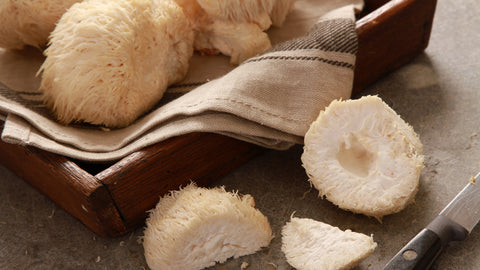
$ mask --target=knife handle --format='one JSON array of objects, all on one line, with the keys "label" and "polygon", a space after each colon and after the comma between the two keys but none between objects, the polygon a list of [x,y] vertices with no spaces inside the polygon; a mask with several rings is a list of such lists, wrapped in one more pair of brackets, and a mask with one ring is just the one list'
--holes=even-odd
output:
[{"label": "knife handle", "polygon": [[411,269],[420,270],[428,269],[432,263],[439,254],[443,247],[440,237],[432,231],[428,229],[424,229],[419,233],[403,248],[397,253],[383,269],[384,270],[404,270]]},{"label": "knife handle", "polygon": [[390,260],[383,270],[421,270],[428,269],[445,246],[451,241],[459,241],[465,239],[468,234],[468,231],[448,218],[440,215],[435,218],[431,223],[416,236]]}]

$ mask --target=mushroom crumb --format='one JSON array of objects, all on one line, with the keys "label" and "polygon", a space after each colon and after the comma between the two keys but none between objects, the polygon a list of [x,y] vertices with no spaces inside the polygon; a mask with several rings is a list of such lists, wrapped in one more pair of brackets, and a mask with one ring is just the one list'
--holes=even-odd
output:
[{"label": "mushroom crumb", "polygon": [[246,262],[242,262],[242,263],[240,267],[241,270],[247,269],[246,268],[250,265]]},{"label": "mushroom crumb", "polygon": [[311,182],[319,191],[322,196],[343,209],[375,217],[380,220],[382,216],[400,211],[413,200],[418,188],[420,173],[423,167],[424,158],[422,154],[423,146],[418,136],[406,122],[378,97],[374,96],[366,96],[357,100],[339,101],[334,101],[318,116],[317,120],[313,122],[305,136],[305,143],[302,161]]},{"label": "mushroom crumb", "polygon": [[147,264],[153,270],[160,269],[164,270],[173,269],[201,269],[213,265],[217,262],[222,263],[231,257],[237,258],[241,256],[251,254],[268,245],[273,237],[269,222],[264,215],[254,208],[254,199],[249,195],[240,196],[236,193],[226,192],[224,188],[205,189],[191,184],[181,190],[175,191],[161,198],[155,209],[151,211],[146,223],[146,228],[144,232],[143,243]]},{"label": "mushroom crumb", "polygon": [[306,218],[298,218],[292,217],[290,221],[282,228],[282,249],[289,264],[299,270],[337,270],[348,269],[355,266],[372,254],[377,245],[373,240],[373,237],[358,233],[349,230],[343,231],[338,228],[325,223]]}]

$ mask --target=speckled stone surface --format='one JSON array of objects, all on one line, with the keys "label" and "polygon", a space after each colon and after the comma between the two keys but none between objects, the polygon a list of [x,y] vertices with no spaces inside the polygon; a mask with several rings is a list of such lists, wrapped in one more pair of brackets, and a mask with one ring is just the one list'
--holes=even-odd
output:
[{"label": "speckled stone surface", "polygon": [[[383,224],[374,219],[340,210],[329,202],[318,197],[318,192],[310,187],[300,161],[303,147],[297,146],[287,151],[269,151],[236,170],[216,183],[232,190],[250,194],[255,198],[257,207],[269,218],[275,236],[269,247],[255,254],[214,266],[209,269],[239,269],[243,261],[249,263],[248,270],[267,269],[290,269],[281,250],[280,229],[295,211],[295,216],[312,218],[341,228],[372,235],[379,246],[372,255],[354,269],[380,269],[397,251],[434,218],[441,209],[461,190],[471,176],[480,170],[480,15],[480,2],[476,0],[440,0],[438,4],[430,44],[426,51],[411,63],[394,72],[370,87],[364,94],[377,94],[414,127],[424,144],[425,168],[422,173],[420,186],[415,202],[400,213],[384,217]],[[143,248],[137,241],[142,234],[141,228],[122,237],[110,239],[97,237],[80,223],[5,168],[0,166],[0,269],[148,269],[143,254]],[[433,265],[431,269],[480,269],[480,228],[476,228],[466,241],[451,243]]]}]

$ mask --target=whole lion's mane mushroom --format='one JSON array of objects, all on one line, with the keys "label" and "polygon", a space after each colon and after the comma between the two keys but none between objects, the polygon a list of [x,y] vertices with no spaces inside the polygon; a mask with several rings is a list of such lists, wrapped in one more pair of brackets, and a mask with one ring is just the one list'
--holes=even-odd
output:
[{"label": "whole lion's mane mushroom", "polygon": [[42,74],[41,90],[48,106],[52,108],[57,118],[61,123],[82,122],[110,127],[125,127],[151,108],[162,98],[167,86],[182,79],[188,70],[189,60],[193,53],[193,31],[181,8],[172,0],[86,0],[71,7],[61,18],[51,36],[50,46],[45,50],[46,59],[40,70]]},{"label": "whole lion's mane mushroom", "polygon": [[301,159],[312,184],[319,190],[321,195],[343,209],[377,218],[400,211],[413,200],[418,188],[420,173],[423,167],[423,145],[411,126],[377,96],[366,96],[357,100],[333,101],[319,116],[312,124],[305,137],[304,152]]},{"label": "whole lion's mane mushroom", "polygon": [[32,0],[2,0],[0,3],[0,47],[8,49],[21,49],[26,45],[33,46],[42,49],[47,45],[49,35],[53,30],[57,22],[69,7],[80,0],[50,0],[46,1]]},{"label": "whole lion's mane mushroom", "polygon": [[225,55],[231,56],[231,64],[238,64],[249,58],[265,51],[271,47],[270,39],[264,31],[273,26],[281,26],[290,10],[291,10],[295,0],[174,0],[184,9],[187,16],[192,23],[195,30],[195,50],[208,54],[214,54],[219,52]]}]

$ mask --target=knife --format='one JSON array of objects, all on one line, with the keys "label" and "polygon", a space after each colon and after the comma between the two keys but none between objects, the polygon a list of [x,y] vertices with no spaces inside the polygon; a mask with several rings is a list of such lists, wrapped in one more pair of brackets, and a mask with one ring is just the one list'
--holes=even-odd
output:
[{"label": "knife", "polygon": [[480,173],[478,173],[465,187],[440,213],[431,223],[419,233],[391,259],[383,269],[386,270],[428,269],[440,253],[450,241],[459,241],[464,240],[477,224],[480,219],[480,182],[475,184],[476,180],[480,180]]}]

